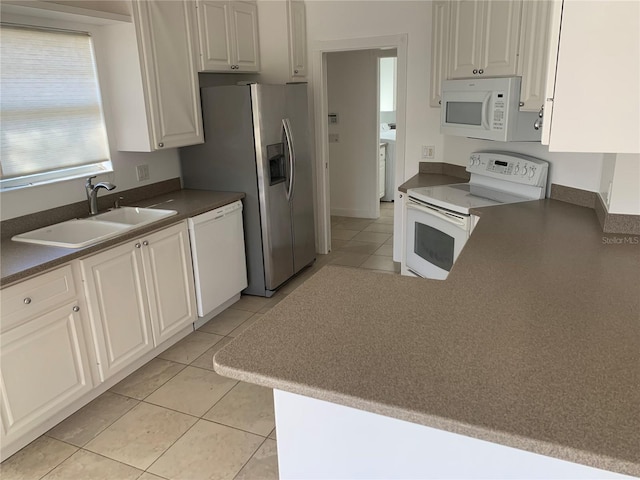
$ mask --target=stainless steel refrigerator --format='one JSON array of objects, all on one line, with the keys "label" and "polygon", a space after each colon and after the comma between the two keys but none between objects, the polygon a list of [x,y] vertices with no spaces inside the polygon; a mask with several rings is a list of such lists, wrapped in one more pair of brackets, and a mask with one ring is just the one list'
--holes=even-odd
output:
[{"label": "stainless steel refrigerator", "polygon": [[315,260],[315,240],[312,186],[312,168],[309,141],[306,84],[268,85],[262,83],[242,86],[218,86],[201,88],[205,144],[180,148],[181,169],[184,188],[245,192],[243,216],[247,259],[248,286],[243,293],[270,297],[278,287]]}]

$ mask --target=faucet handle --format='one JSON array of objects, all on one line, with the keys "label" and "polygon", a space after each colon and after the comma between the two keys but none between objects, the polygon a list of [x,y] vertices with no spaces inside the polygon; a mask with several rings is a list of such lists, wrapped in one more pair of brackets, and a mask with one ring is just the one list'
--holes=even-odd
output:
[{"label": "faucet handle", "polygon": [[85,187],[89,188],[93,187],[92,182],[93,178],[94,179],[98,177],[94,175],[87,178],[86,181]]}]

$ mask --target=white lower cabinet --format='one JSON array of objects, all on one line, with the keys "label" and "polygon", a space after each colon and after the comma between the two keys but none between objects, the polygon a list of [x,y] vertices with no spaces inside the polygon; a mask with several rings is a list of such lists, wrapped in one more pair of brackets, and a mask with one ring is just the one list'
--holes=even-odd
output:
[{"label": "white lower cabinet", "polygon": [[97,358],[100,380],[104,381],[195,321],[195,296],[186,222],[177,225],[105,251],[80,261],[89,309],[90,322]]},{"label": "white lower cabinet", "polygon": [[84,335],[81,307],[83,303],[76,289],[71,267],[67,265],[61,268],[2,290],[1,295],[3,306],[0,343],[1,399],[1,447],[3,459],[43,432],[36,431],[39,426],[62,411],[70,404],[92,390],[93,386]]}]

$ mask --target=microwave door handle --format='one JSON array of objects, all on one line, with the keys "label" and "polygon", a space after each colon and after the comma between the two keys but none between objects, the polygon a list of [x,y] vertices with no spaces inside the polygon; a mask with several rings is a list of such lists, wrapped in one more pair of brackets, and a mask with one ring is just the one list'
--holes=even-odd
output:
[{"label": "microwave door handle", "polygon": [[465,221],[457,216],[451,215],[447,215],[436,209],[421,205],[417,205],[413,203],[408,203],[407,208],[431,215],[447,222],[452,223],[461,227],[464,227]]},{"label": "microwave door handle", "polygon": [[489,107],[492,96],[492,92],[488,92],[482,104],[482,127],[486,130],[490,130],[490,121],[489,116],[491,111]]}]

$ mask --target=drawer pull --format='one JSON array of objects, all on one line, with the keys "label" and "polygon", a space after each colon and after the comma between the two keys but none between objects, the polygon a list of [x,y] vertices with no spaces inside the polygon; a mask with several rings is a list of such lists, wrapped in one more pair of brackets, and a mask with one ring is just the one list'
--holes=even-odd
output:
[{"label": "drawer pull", "polygon": [[144,246],[148,246],[149,244],[149,242],[145,240],[145,241],[142,242]]},{"label": "drawer pull", "polygon": [[141,244],[139,243],[137,243],[133,246],[135,246],[135,248],[141,248]]},{"label": "drawer pull", "polygon": [[75,312],[79,312],[80,311],[80,307],[79,306],[75,306],[71,309]]},{"label": "drawer pull", "polygon": [[24,298],[23,302],[28,305],[29,304],[33,301],[32,300],[30,297],[25,297],[27,298]]}]

